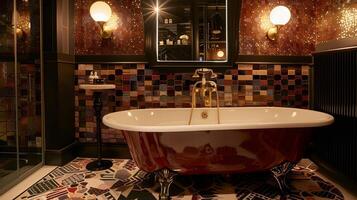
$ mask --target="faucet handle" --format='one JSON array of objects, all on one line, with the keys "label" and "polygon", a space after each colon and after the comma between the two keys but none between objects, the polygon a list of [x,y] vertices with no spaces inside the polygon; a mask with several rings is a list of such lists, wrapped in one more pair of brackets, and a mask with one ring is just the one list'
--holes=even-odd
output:
[{"label": "faucet handle", "polygon": [[193,78],[200,78],[200,74],[199,76],[197,69],[192,77]]},{"label": "faucet handle", "polygon": [[199,75],[203,75],[205,74],[201,72],[203,72],[203,68],[198,68],[200,69],[196,69],[192,77],[193,78],[200,78],[201,76]]},{"label": "faucet handle", "polygon": [[214,73],[212,69],[211,77],[209,78],[214,79],[216,79],[218,77],[217,73]]},{"label": "faucet handle", "polygon": [[[194,74],[193,74],[192,78],[200,78],[201,76],[207,78],[209,77],[211,79],[216,79],[218,77],[217,73],[213,73],[215,72],[211,69],[205,68],[198,68],[200,69],[196,69]],[[210,76],[206,77],[206,75],[207,75],[210,74]]]}]

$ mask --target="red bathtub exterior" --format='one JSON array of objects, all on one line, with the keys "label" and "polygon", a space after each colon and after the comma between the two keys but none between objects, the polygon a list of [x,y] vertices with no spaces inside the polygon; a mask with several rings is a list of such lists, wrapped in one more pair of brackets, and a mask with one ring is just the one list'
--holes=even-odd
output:
[{"label": "red bathtub exterior", "polygon": [[266,171],[286,161],[293,162],[298,162],[302,157],[304,149],[310,140],[310,136],[311,130],[304,128],[270,129],[247,130],[184,132],[154,133],[150,132],[137,132],[123,131],[124,136],[128,144],[132,157],[140,169],[149,172],[153,172],[165,168],[175,171],[181,174],[245,173],[254,172]]}]

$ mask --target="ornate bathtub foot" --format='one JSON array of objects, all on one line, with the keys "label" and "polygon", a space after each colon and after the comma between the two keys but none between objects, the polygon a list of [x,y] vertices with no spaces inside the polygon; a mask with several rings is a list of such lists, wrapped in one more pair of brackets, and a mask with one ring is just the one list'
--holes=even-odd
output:
[{"label": "ornate bathtub foot", "polygon": [[173,179],[176,174],[168,169],[163,169],[156,172],[156,180],[159,181],[161,188],[159,199],[162,200],[168,200],[170,199],[169,194],[169,190],[171,183],[172,185]]},{"label": "ornate bathtub foot", "polygon": [[296,164],[297,163],[285,162],[275,167],[270,170],[272,173],[277,183],[282,195],[285,195],[289,193],[289,186],[287,185],[286,178],[289,172],[293,169]]}]

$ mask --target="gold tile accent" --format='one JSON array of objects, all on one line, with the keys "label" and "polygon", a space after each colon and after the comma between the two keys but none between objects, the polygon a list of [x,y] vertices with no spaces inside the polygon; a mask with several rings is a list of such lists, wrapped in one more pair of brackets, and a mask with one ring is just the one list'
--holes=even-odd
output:
[{"label": "gold tile accent", "polygon": [[274,71],[281,71],[281,65],[274,65]]},{"label": "gold tile accent", "polygon": [[138,92],[136,91],[130,91],[130,95],[129,93],[130,97],[134,97],[133,96],[135,97],[138,96]]},{"label": "gold tile accent", "polygon": [[267,70],[253,70],[253,75],[267,75]]},{"label": "gold tile accent", "polygon": [[224,80],[232,80],[232,75],[225,75],[224,78]]},{"label": "gold tile accent", "polygon": [[245,87],[246,91],[253,91],[253,85],[246,85]]},{"label": "gold tile accent", "polygon": [[240,64],[238,66],[238,70],[253,70],[253,65],[246,65],[242,64],[244,65]]},{"label": "gold tile accent", "polygon": [[253,80],[253,76],[251,75],[238,75],[238,80]]},{"label": "gold tile accent", "polygon": [[245,96],[245,100],[248,101],[253,101],[253,96]]},{"label": "gold tile accent", "polygon": [[78,66],[78,70],[81,70],[79,71],[84,70],[93,70],[93,65],[91,64],[79,64]]},{"label": "gold tile accent", "polygon": [[309,75],[309,73],[310,67],[308,66],[302,66],[302,75]]},{"label": "gold tile accent", "polygon": [[137,68],[140,69],[145,69],[145,64],[137,64]]}]

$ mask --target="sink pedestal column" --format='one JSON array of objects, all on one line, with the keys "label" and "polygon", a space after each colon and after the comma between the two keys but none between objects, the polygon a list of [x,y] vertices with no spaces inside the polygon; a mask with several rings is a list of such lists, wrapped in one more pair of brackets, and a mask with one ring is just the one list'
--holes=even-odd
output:
[{"label": "sink pedestal column", "polygon": [[80,88],[83,89],[93,90],[93,96],[94,100],[93,105],[94,112],[96,119],[96,125],[97,147],[97,160],[91,162],[87,164],[86,169],[90,171],[96,171],[105,170],[111,168],[113,164],[110,160],[103,160],[102,157],[102,138],[101,134],[102,114],[102,109],[103,105],[102,98],[101,98],[103,90],[114,89],[115,89],[115,85],[80,85]]}]

